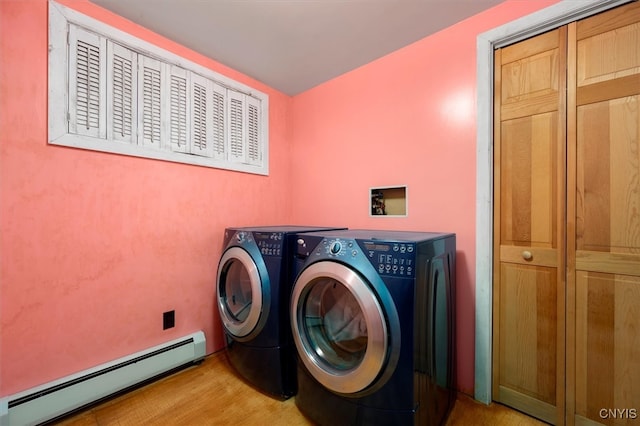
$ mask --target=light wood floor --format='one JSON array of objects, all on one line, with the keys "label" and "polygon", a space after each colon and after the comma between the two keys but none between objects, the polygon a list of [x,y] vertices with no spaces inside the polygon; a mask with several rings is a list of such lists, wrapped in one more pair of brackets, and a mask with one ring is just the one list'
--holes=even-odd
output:
[{"label": "light wood floor", "polygon": [[[288,425],[313,425],[296,408],[294,398],[284,401],[278,401],[259,392],[237,378],[222,351],[206,358],[203,363],[186,369],[148,385],[58,421],[56,425],[73,426],[115,425],[122,426],[157,425],[167,426],[232,425],[267,425],[271,426]],[[488,406],[476,402],[466,395],[460,394],[446,425],[528,426],[545,424],[530,417],[495,403]]]}]

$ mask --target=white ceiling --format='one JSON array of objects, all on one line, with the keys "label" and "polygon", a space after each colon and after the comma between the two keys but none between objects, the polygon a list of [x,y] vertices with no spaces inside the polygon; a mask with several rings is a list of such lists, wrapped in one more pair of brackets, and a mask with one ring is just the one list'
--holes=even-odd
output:
[{"label": "white ceiling", "polygon": [[204,55],[260,81],[289,95],[297,94],[376,59],[498,4],[505,0],[134,0],[91,0],[92,2]]}]

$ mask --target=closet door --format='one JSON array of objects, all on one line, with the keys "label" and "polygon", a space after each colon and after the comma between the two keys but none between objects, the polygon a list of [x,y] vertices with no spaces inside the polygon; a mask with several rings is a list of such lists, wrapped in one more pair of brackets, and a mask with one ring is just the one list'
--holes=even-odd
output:
[{"label": "closet door", "polygon": [[575,153],[575,188],[575,197],[569,199],[569,218],[575,218],[575,237],[570,235],[569,263],[575,263],[575,272],[569,271],[569,293],[575,314],[575,360],[568,358],[568,368],[575,369],[575,381],[568,407],[577,424],[637,424],[640,420],[640,110],[640,2],[632,3],[578,22],[571,36],[577,48],[570,60],[569,74],[575,82],[575,94],[570,93],[570,104],[575,104],[575,117],[569,117],[575,124],[575,133],[570,131],[569,150]]},{"label": "closet door", "polygon": [[562,423],[564,419],[564,365],[565,211],[566,81],[566,26],[499,50],[495,52],[494,199],[494,304],[493,392],[494,399],[551,423]]}]

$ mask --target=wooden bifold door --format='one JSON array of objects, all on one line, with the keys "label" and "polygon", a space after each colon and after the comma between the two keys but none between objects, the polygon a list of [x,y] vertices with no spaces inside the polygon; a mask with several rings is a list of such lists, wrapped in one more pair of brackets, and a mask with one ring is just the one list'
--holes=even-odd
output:
[{"label": "wooden bifold door", "polygon": [[640,2],[633,2],[495,51],[494,78],[494,263],[493,398],[552,424],[613,425],[640,423]]}]

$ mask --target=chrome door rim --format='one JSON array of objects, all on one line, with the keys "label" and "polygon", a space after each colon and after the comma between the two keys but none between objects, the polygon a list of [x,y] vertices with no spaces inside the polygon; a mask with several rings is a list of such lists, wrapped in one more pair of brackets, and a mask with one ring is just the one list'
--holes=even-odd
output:
[{"label": "chrome door rim", "polygon": [[[250,334],[254,329],[258,323],[262,309],[262,289],[260,277],[257,266],[249,254],[243,249],[239,247],[230,247],[223,255],[220,260],[217,275],[217,294],[219,311],[224,326],[227,331],[234,336],[242,338]],[[228,263],[233,260],[240,262],[246,269],[248,273],[252,295],[252,302],[248,316],[244,321],[236,321],[229,313],[220,291],[222,283],[221,280],[224,270]]]},{"label": "chrome door rim", "polygon": [[[344,394],[351,394],[359,392],[372,385],[386,364],[388,345],[388,333],[384,313],[373,291],[358,274],[348,267],[336,262],[328,261],[321,261],[311,265],[302,272],[295,283],[292,295],[291,310],[291,320],[294,341],[301,360],[307,369],[315,379],[331,391]],[[344,285],[351,293],[358,303],[363,314],[367,327],[367,346],[365,354],[358,366],[349,370],[341,370],[330,368],[320,360],[318,355],[313,349],[302,327],[303,321],[300,303],[304,304],[313,282],[321,278],[330,278]]]}]

